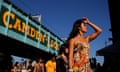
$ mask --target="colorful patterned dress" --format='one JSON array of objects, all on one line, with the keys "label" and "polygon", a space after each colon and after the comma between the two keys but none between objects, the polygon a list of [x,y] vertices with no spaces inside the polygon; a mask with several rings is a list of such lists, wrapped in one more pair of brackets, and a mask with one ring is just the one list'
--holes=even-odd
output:
[{"label": "colorful patterned dress", "polygon": [[74,53],[74,65],[73,66],[74,72],[92,72],[90,68],[89,55],[89,44],[87,44],[82,42],[78,42],[75,44]]}]

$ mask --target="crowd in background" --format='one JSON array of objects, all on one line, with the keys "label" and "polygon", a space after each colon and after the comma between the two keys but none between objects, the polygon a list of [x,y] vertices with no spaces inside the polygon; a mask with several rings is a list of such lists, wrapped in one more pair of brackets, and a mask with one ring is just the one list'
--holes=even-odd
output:
[{"label": "crowd in background", "polygon": [[[66,48],[64,48],[64,44],[63,46],[62,45],[58,56],[54,56],[54,54],[49,60],[45,61],[44,59],[40,58],[33,61],[34,60],[27,59],[23,62],[21,62],[17,61],[13,63],[12,61],[12,57],[9,55],[5,55],[4,53],[0,53],[0,72],[67,72],[68,70],[68,62],[67,58],[68,54],[66,53],[68,53],[68,49]],[[102,72],[101,69],[102,71],[102,67],[99,62],[98,64],[96,58],[90,58],[91,67],[93,70],[93,72]]]}]

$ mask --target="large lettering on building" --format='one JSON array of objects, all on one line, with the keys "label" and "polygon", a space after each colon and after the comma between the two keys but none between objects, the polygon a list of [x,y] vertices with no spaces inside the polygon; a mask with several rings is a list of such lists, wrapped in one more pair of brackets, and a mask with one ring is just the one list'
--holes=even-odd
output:
[{"label": "large lettering on building", "polygon": [[48,52],[51,51],[53,53],[58,51],[59,49],[60,44],[64,43],[63,42],[62,40],[55,35],[42,25],[41,24],[39,25],[33,20],[28,17],[30,16],[27,16],[20,12],[16,9],[14,8],[10,5],[6,3],[2,3],[4,4],[1,4],[0,9],[0,33],[8,36],[18,40],[26,43],[27,44],[31,45],[37,48],[42,49]]}]

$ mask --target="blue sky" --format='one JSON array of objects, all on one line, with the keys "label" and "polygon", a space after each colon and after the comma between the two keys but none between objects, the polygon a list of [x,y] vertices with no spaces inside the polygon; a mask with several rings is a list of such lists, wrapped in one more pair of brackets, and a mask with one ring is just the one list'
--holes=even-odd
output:
[{"label": "blue sky", "polygon": [[[108,4],[108,0],[9,0],[13,3],[18,7],[28,14],[32,15],[41,14],[41,23],[50,30],[54,33],[61,38],[67,38],[72,28],[73,22],[77,19],[82,18],[84,16],[88,17],[90,21],[96,24],[101,27],[103,31],[100,36],[99,36],[94,40],[90,43],[90,49],[91,47],[90,53],[90,57],[96,57],[98,62],[103,63],[103,56],[96,56],[96,51],[100,49],[106,47],[105,43],[106,41],[108,46],[109,44],[113,43],[109,41],[108,38],[111,37],[112,37],[112,33],[108,30],[111,28],[109,12]],[[89,33],[91,33],[93,31],[89,26],[88,29]]]}]

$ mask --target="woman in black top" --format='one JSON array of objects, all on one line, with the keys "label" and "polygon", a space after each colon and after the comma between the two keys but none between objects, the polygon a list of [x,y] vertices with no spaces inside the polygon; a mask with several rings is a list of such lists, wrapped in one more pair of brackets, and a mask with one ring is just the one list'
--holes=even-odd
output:
[{"label": "woman in black top", "polygon": [[68,50],[66,42],[65,44],[62,44],[59,51],[59,54],[56,59],[56,72],[67,72],[68,64],[68,58],[67,60]]}]

